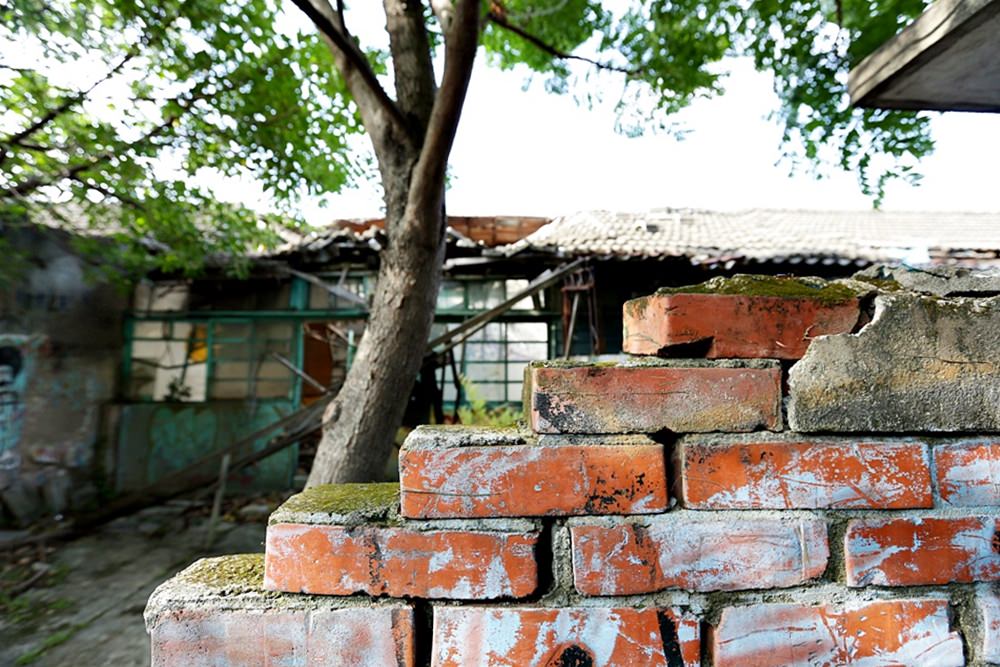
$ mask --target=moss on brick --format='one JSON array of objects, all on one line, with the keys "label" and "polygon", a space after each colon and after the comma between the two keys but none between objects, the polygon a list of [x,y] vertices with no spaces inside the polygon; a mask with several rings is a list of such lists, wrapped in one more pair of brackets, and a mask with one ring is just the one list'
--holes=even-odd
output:
[{"label": "moss on brick", "polygon": [[775,297],[793,299],[810,299],[833,305],[847,302],[858,297],[860,292],[842,283],[828,281],[813,277],[787,277],[738,274],[731,277],[716,277],[696,285],[661,288],[656,293],[661,295],[684,294],[705,294],[736,295],[762,297]]},{"label": "moss on brick", "polygon": [[334,515],[343,515],[359,513],[377,515],[387,512],[399,503],[399,483],[350,483],[324,485],[312,487],[292,497],[282,505],[281,509],[290,512],[315,513],[326,513]]},{"label": "moss on brick", "polygon": [[237,554],[223,557],[200,560],[183,574],[188,583],[205,586],[215,590],[261,590],[262,586],[264,570],[264,554]]}]

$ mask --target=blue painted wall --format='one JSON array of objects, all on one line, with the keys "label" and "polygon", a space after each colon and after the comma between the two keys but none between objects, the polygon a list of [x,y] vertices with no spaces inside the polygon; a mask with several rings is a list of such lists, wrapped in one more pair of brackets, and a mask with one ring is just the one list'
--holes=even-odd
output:
[{"label": "blue painted wall", "polygon": [[[187,466],[206,456],[277,421],[295,409],[293,402],[285,399],[258,400],[255,405],[242,401],[218,401],[203,403],[139,403],[123,405],[120,416],[117,445],[116,488],[119,492],[137,490]],[[230,478],[231,490],[284,490],[290,488],[297,464],[298,447],[292,446],[240,471]],[[254,444],[254,450],[260,450],[267,444],[267,438],[262,438]],[[209,469],[217,469],[217,463],[209,463]]]}]

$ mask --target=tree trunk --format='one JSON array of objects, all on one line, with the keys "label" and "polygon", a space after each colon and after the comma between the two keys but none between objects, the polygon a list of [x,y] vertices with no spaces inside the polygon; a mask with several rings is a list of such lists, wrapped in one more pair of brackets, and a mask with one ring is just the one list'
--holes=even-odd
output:
[{"label": "tree trunk", "polygon": [[[390,247],[384,250],[369,319],[354,362],[338,395],[333,399],[324,416],[325,423],[321,443],[308,480],[308,485],[374,480],[380,476],[389,457],[411,390],[421,366],[433,319],[444,253],[444,211],[428,212],[433,219],[422,220],[421,224],[440,231],[436,245],[409,243],[404,239],[392,239]],[[401,221],[387,220],[387,227],[402,227]]]},{"label": "tree trunk", "polygon": [[445,248],[444,186],[446,166],[471,75],[479,34],[480,0],[444,0],[431,4],[443,33],[445,58],[440,87],[435,81],[423,3],[410,0],[384,0],[397,97],[393,101],[381,87],[369,63],[346,28],[341,2],[334,8],[328,0],[293,0],[315,23],[328,44],[372,141],[385,192],[387,246],[382,252],[375,293],[367,326],[354,362],[337,397],[332,400],[325,413],[322,438],[307,485],[375,480],[384,468],[423,359],[433,318]]}]

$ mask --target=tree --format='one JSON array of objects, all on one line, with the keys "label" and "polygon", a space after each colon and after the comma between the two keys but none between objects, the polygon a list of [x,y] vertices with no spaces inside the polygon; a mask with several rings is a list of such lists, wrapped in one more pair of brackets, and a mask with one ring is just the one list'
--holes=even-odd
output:
[{"label": "tree", "polygon": [[[670,127],[670,115],[698,97],[719,94],[724,83],[723,58],[749,54],[759,69],[774,72],[786,154],[795,164],[816,165],[831,161],[858,174],[861,188],[877,200],[890,178],[918,179],[914,164],[933,149],[925,115],[849,108],[846,97],[846,69],[923,10],[921,0],[838,1],[635,0],[612,9],[594,0],[430,0],[383,0],[388,49],[365,47],[351,32],[344,0],[291,0],[315,27],[315,33],[283,29],[280,8],[262,0],[239,4],[231,0],[149,3],[108,0],[92,3],[15,2],[4,9],[3,24],[12,36],[42,38],[49,57],[67,59],[79,48],[105,54],[108,77],[133,61],[148,75],[128,82],[136,103],[154,98],[161,109],[153,120],[112,123],[82,106],[93,89],[58,90],[50,77],[18,67],[3,92],[5,107],[22,109],[0,152],[0,177],[6,205],[37,206],[50,202],[55,190],[79,201],[112,201],[124,242],[149,233],[171,247],[211,230],[219,248],[233,253],[267,235],[245,210],[210,208],[211,216],[190,213],[214,202],[186,178],[205,165],[231,174],[248,168],[290,212],[301,193],[332,192],[365,172],[365,163],[349,150],[348,134],[364,131],[369,138],[384,193],[387,243],[383,251],[367,329],[345,384],[327,409],[323,439],[308,483],[371,479],[384,463],[421,361],[431,324],[444,250],[446,166],[478,51],[501,69],[524,65],[553,93],[575,92],[586,104],[615,90],[619,131],[631,134]],[[152,176],[152,158],[166,151],[183,154],[181,175],[164,186]],[[183,224],[169,216],[188,213]]]}]

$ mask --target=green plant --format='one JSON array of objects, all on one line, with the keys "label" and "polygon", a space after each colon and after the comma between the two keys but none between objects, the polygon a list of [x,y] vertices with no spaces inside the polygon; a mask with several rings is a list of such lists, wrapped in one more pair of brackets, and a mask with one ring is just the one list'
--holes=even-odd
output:
[{"label": "green plant", "polygon": [[468,405],[458,407],[456,413],[457,419],[461,424],[495,427],[499,428],[515,426],[523,420],[523,411],[511,405],[503,405],[491,407],[478,388],[468,377],[464,375],[459,379]]}]

